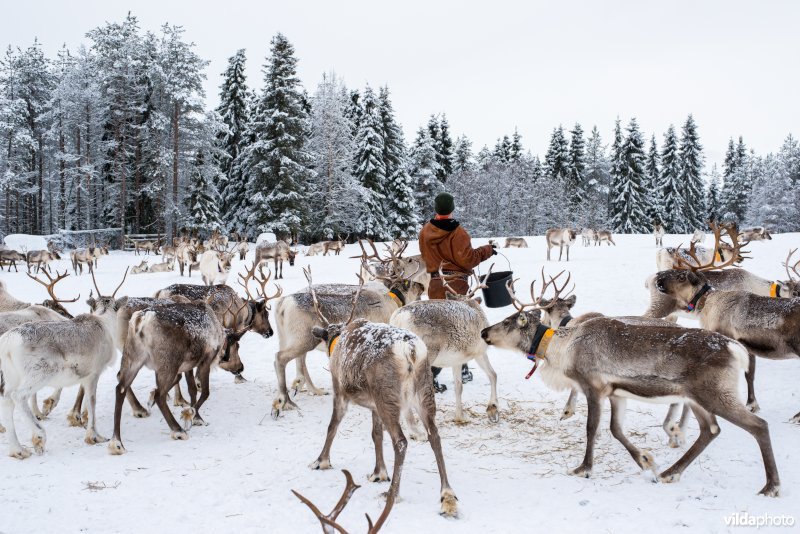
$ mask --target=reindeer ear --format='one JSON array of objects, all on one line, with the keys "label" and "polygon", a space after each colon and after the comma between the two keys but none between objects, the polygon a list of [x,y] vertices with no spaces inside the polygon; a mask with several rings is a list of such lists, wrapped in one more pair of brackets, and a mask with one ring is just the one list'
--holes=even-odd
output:
[{"label": "reindeer ear", "polygon": [[475,300],[478,304],[482,304],[482,297],[476,297],[472,300]]},{"label": "reindeer ear", "polygon": [[312,328],[312,334],[316,338],[326,341],[328,340],[328,333],[326,329],[318,326],[316,326]]},{"label": "reindeer ear", "polygon": [[565,299],[564,298],[564,302],[568,305],[568,309],[572,309],[575,304],[577,299],[576,295],[572,295]]}]

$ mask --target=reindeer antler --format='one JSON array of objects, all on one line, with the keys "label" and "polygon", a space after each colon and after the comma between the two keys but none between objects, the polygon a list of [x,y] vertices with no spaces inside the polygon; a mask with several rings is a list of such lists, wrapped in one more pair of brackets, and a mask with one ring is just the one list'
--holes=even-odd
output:
[{"label": "reindeer antler", "polygon": [[[123,278],[121,282],[110,296],[110,298],[114,298],[117,292],[123,285],[128,273],[130,267],[128,266],[125,271]],[[102,297],[102,292],[99,290],[94,273],[94,269],[90,269],[90,272],[94,286],[98,293],[98,298]]]},{"label": "reindeer antler", "polygon": [[361,258],[365,260],[375,259],[380,261],[381,259],[373,240],[371,239],[366,239],[373,251],[373,254],[368,254],[363,244],[364,239],[359,239],[358,242],[360,247],[362,251],[362,255],[352,256],[351,259]]},{"label": "reindeer antler", "polygon": [[55,279],[50,275],[46,269],[42,271],[47,278],[49,283],[39,279],[38,276],[34,276],[29,273],[26,273],[29,277],[45,287],[52,300],[55,304],[76,302],[81,297],[79,295],[73,299],[58,299],[54,293],[54,286],[61,280],[69,276],[66,269],[63,274],[59,274],[57,270]]},{"label": "reindeer antler", "polygon": [[790,250],[786,260],[784,264],[783,264],[785,268],[790,281],[795,279],[800,281],[800,259],[791,266],[790,265],[791,258],[798,249]]},{"label": "reindeer antler", "polygon": [[305,268],[304,267],[303,271],[308,283],[314,309],[318,317],[322,322],[326,326],[331,324],[329,320],[325,316],[322,312],[317,298],[316,292],[314,291],[311,270],[311,266],[309,266]]},{"label": "reindeer antler", "polygon": [[[730,224],[720,225],[716,223],[708,223],[714,234],[714,246],[710,261],[703,263],[697,256],[695,242],[690,243],[690,247],[685,253],[694,261],[694,265],[691,264],[678,254],[677,259],[680,266],[693,272],[700,272],[712,270],[719,270],[738,262],[745,258],[742,254],[741,247],[746,245],[750,241],[740,242],[738,234],[734,225]],[[727,244],[721,241],[721,233],[724,228],[732,243],[731,257],[718,266],[716,263],[716,254],[722,244]]]},{"label": "reindeer antler", "polygon": [[[560,296],[571,280],[571,273],[567,273],[567,277],[564,283],[560,287],[555,283],[566,271],[562,271],[554,277],[549,275],[549,281],[546,281],[546,277],[543,267],[541,272],[542,278],[542,287],[538,297],[536,295],[535,288],[536,282],[535,278],[531,283],[530,288],[531,298],[534,300],[530,303],[524,303],[517,298],[513,288],[514,282],[513,280],[508,281],[506,285],[507,290],[512,299],[512,303],[518,311],[522,311],[527,308],[542,310],[549,309],[553,307]],[[554,294],[547,305],[541,304],[549,287],[553,287]],[[563,297],[567,297],[573,292],[575,285]]]},{"label": "reindeer antler", "polygon": [[467,298],[473,298],[478,290],[488,288],[487,283],[492,272],[494,265],[495,264],[491,264],[487,273],[483,278],[483,283],[479,277],[473,270],[472,276],[475,282],[475,287],[471,289],[467,294]]},{"label": "reindeer antler", "polygon": [[[291,490],[294,495],[310,508],[321,524],[324,533],[331,533],[335,530],[342,534],[347,534],[347,531],[340,525],[336,521],[340,514],[347,505],[355,491],[361,487],[361,486],[354,483],[351,473],[347,470],[342,470],[346,479],[346,486],[340,498],[330,513],[326,515],[321,512],[311,501],[295,490]],[[378,532],[387,518],[394,504],[395,500],[394,496],[390,492],[386,499],[386,503],[383,511],[374,525],[368,514],[365,514],[368,522],[368,534],[374,534]]]}]

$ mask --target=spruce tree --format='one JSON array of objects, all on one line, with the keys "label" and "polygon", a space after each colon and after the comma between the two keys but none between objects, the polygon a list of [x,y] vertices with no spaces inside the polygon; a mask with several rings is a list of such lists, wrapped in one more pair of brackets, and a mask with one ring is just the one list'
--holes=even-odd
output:
[{"label": "spruce tree", "polygon": [[670,125],[664,137],[664,143],[661,154],[661,167],[659,189],[662,195],[664,208],[662,214],[662,222],[668,231],[676,233],[687,231],[689,227],[684,218],[684,198],[680,181],[681,168],[678,150],[678,141],[674,126]]},{"label": "spruce tree", "polygon": [[240,48],[229,60],[227,69],[224,73],[220,93],[220,104],[216,109],[227,129],[218,137],[218,144],[221,153],[218,162],[220,173],[219,181],[216,185],[219,191],[222,201],[221,209],[224,220],[232,226],[228,230],[243,232],[247,228],[238,217],[247,210],[247,185],[237,161],[244,146],[245,136],[249,121],[250,104],[245,72],[246,61],[245,50]]},{"label": "spruce tree", "polygon": [[624,141],[619,117],[616,118],[614,132],[614,139],[612,143],[610,156],[609,169],[609,179],[608,210],[608,219],[611,220],[615,217],[614,204],[616,196],[615,191],[621,190],[622,186],[621,182],[623,162],[622,146]]},{"label": "spruce tree", "polygon": [[374,239],[383,239],[389,237],[389,233],[384,208],[385,192],[387,177],[384,156],[384,143],[383,124],[381,116],[380,104],[371,87],[367,86],[361,99],[362,109],[362,115],[356,139],[355,174],[361,184],[365,189],[366,197],[363,202],[361,214],[359,218],[359,226],[363,236]]},{"label": "spruce tree", "polygon": [[522,138],[515,126],[514,134],[512,135],[511,144],[509,155],[511,162],[516,163],[520,162],[523,156],[523,148],[521,140]]},{"label": "spruce tree", "polygon": [[439,122],[439,137],[437,145],[437,160],[441,168],[439,176],[441,183],[446,183],[453,170],[453,141],[450,132],[450,128],[445,114],[443,113]]},{"label": "spruce tree", "polygon": [[244,170],[247,174],[251,207],[248,222],[259,231],[271,231],[284,238],[295,239],[307,224],[308,210],[306,195],[306,186],[313,173],[310,168],[311,160],[306,147],[308,135],[307,126],[308,118],[304,108],[303,93],[296,71],[297,60],[294,56],[294,49],[285,36],[279,33],[271,40],[271,53],[265,71],[265,85],[254,121],[255,142],[246,149]]},{"label": "spruce tree", "polygon": [[440,170],[436,155],[435,140],[430,137],[429,130],[419,128],[411,154],[411,175],[415,182],[415,192],[417,204],[421,212],[422,218],[433,212],[433,207],[435,196],[444,189],[444,184],[437,178]]},{"label": "spruce tree", "polygon": [[620,148],[619,176],[612,194],[612,218],[611,222],[616,232],[624,233],[642,233],[648,231],[649,225],[646,215],[645,194],[644,183],[646,179],[644,142],[635,118],[632,118],[626,130],[627,135]]},{"label": "spruce tree", "polygon": [[577,209],[585,199],[584,183],[586,170],[585,153],[585,144],[582,127],[577,122],[570,134],[571,136],[569,148],[569,162],[567,178],[567,197],[573,210]]},{"label": "spruce tree", "polygon": [[547,168],[547,173],[551,179],[563,181],[561,182],[565,184],[569,176],[570,166],[570,154],[569,145],[564,135],[563,127],[559,126],[553,130],[549,147],[545,157],[545,164]]},{"label": "spruce tree", "polygon": [[688,229],[702,229],[706,227],[704,203],[705,199],[702,175],[703,162],[704,160],[696,124],[690,113],[683,127],[679,151],[680,171],[679,180],[683,188],[684,206],[683,217]]},{"label": "spruce tree", "polygon": [[[381,118],[384,144],[384,164],[386,171],[386,214],[389,238],[412,238],[416,236],[419,225],[418,211],[414,195],[414,183],[406,168],[406,148],[401,127],[395,120],[394,113],[390,98],[388,87],[382,87],[379,93],[379,109]],[[442,125],[446,124],[446,119],[442,118]]]},{"label": "spruce tree", "polygon": [[646,214],[649,221],[662,221],[663,205],[663,195],[659,188],[659,166],[660,158],[656,141],[655,136],[652,134],[646,162],[646,178],[645,182],[647,210]]},{"label": "spruce tree", "polygon": [[360,126],[361,119],[363,112],[363,108],[361,104],[361,96],[359,90],[353,90],[350,92],[348,105],[346,109],[346,116],[350,121],[352,125],[352,131],[353,137],[356,137]]},{"label": "spruce tree", "polygon": [[475,164],[472,152],[472,144],[465,134],[456,139],[454,154],[453,165],[453,173],[456,174],[467,172],[474,170]]},{"label": "spruce tree", "polygon": [[708,186],[706,192],[706,219],[709,221],[719,221],[720,219],[722,208],[720,196],[720,176],[716,164],[714,164],[711,172]]},{"label": "spruce tree", "polygon": [[511,150],[512,144],[508,136],[506,135],[501,138],[499,138],[496,144],[492,155],[495,162],[502,164],[508,164],[511,160]]},{"label": "spruce tree", "polygon": [[189,215],[185,225],[190,228],[209,233],[215,230],[220,230],[222,226],[219,209],[220,203],[219,194],[215,185],[219,169],[213,161],[208,161],[202,152],[198,151],[195,157],[191,171],[191,180],[189,188],[188,207]]}]

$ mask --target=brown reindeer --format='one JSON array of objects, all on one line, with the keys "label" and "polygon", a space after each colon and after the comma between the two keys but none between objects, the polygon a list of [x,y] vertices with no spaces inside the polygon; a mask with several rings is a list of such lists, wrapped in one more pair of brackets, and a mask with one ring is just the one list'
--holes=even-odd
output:
[{"label": "brown reindeer", "polygon": [[[312,334],[328,347],[333,385],[333,411],[323,449],[316,461],[311,464],[311,469],[331,469],[330,451],[340,423],[350,403],[355,403],[372,411],[372,436],[375,448],[376,460],[374,471],[368,478],[371,482],[389,481],[383,455],[383,431],[388,431],[393,445],[395,462],[385,507],[376,522],[369,521],[370,532],[377,532],[387,519],[398,494],[407,443],[399,420],[411,412],[417,413],[426,429],[436,460],[441,482],[441,513],[453,517],[457,511],[457,499],[448,482],[440,440],[435,420],[436,409],[430,368],[425,343],[411,332],[385,324],[359,319],[354,320],[360,292],[364,282],[361,278],[359,288],[352,299],[351,309],[344,322],[331,323],[323,313],[312,283],[310,269],[305,269],[315,313],[324,326],[314,327]],[[296,493],[316,514],[325,528],[326,524],[324,518],[309,501]],[[333,516],[333,528],[342,529],[336,524]],[[339,502],[343,509],[347,500]]]},{"label": "brown reindeer", "polygon": [[550,252],[552,247],[559,246],[559,261],[561,261],[563,251],[566,246],[566,261],[569,261],[569,249],[576,239],[576,232],[570,228],[551,228],[546,231],[545,235],[547,246],[547,260],[550,261]]},{"label": "brown reindeer", "polygon": [[46,270],[50,270],[49,263],[55,260],[60,260],[61,256],[56,252],[52,252],[45,250],[40,250],[38,251],[29,251],[26,255],[26,260],[28,271],[29,273],[31,269],[31,266],[35,265],[37,274],[41,271],[42,265]]},{"label": "brown reindeer", "polygon": [[593,466],[593,453],[604,399],[608,398],[611,405],[611,433],[626,448],[640,468],[656,472],[655,460],[649,451],[640,449],[628,440],[622,427],[626,402],[629,398],[654,402],[671,402],[680,397],[689,404],[700,425],[700,434],[697,440],[675,464],[657,476],[661,482],[677,482],[684,471],[720,432],[717,415],[750,433],[758,443],[765,469],[767,481],[760,493],[769,496],[779,495],[779,476],[773,453],[767,422],[748,411],[738,397],[738,381],[740,374],[748,365],[747,349],[737,342],[717,333],[699,329],[631,324],[612,318],[599,317],[580,322],[577,326],[554,331],[540,323],[540,310],[545,306],[542,301],[549,286],[554,286],[556,299],[566,285],[556,287],[557,275],[544,282],[540,296],[535,296],[535,282],[531,286],[532,303],[523,303],[514,298],[521,310],[483,331],[482,336],[488,344],[527,354],[542,370],[542,380],[553,389],[579,387],[585,395],[588,403],[587,442],[583,463],[571,473],[584,477],[590,476]]},{"label": "brown reindeer", "polygon": [[255,260],[256,264],[272,259],[274,263],[274,269],[277,279],[283,278],[283,265],[284,261],[288,261],[290,266],[294,266],[296,251],[292,250],[289,245],[284,241],[279,241],[275,243],[262,242],[257,245],[255,253]]}]

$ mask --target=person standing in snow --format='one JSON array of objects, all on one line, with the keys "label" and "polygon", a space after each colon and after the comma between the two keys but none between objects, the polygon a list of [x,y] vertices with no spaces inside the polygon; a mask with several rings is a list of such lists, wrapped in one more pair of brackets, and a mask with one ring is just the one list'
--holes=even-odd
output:
[{"label": "person standing in snow", "polygon": [[[440,193],[435,199],[435,216],[423,226],[419,236],[419,244],[420,252],[431,277],[428,292],[429,299],[446,299],[446,292],[439,273],[439,267],[447,278],[448,286],[460,294],[466,294],[469,290],[469,278],[475,267],[497,253],[494,245],[485,245],[476,249],[472,247],[470,235],[453,217],[455,205],[453,196],[448,193]],[[446,386],[439,384],[437,377],[442,368],[432,367],[436,392],[446,391]],[[462,367],[462,382],[472,381],[472,374],[465,363]]]}]

